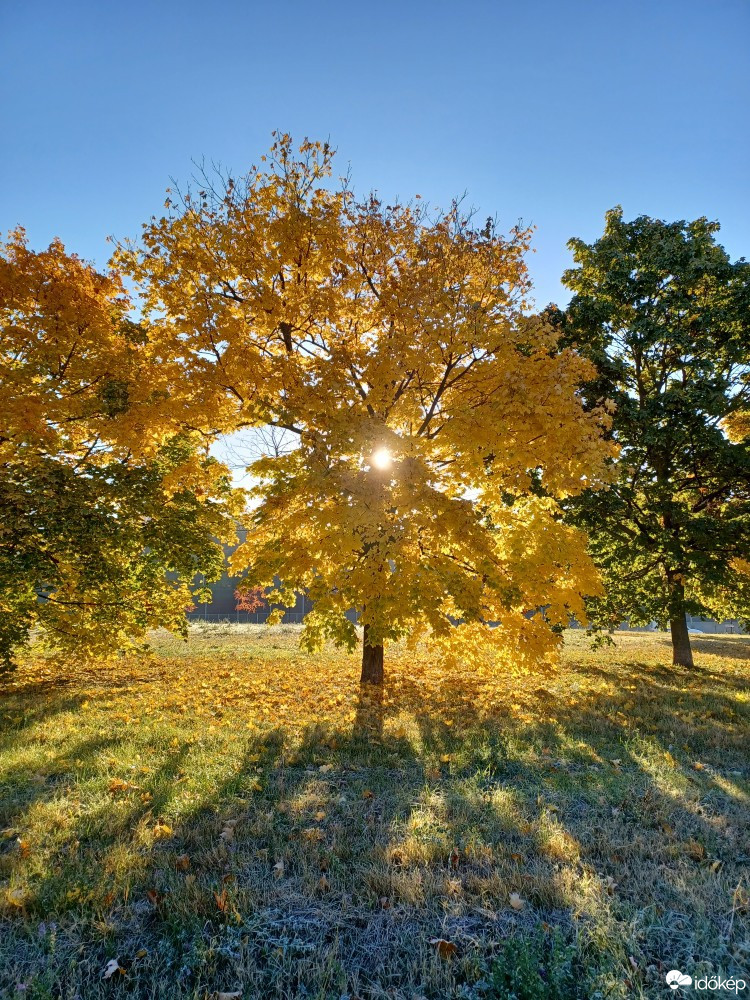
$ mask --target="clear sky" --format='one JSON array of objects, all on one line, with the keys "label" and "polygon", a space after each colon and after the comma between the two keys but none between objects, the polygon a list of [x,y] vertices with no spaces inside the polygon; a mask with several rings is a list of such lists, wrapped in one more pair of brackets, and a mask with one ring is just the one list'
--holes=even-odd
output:
[{"label": "clear sky", "polygon": [[644,213],[671,220],[705,215],[722,223],[721,239],[733,257],[750,256],[750,0],[462,0],[384,0],[374,4],[322,0],[202,1],[142,0],[0,0],[0,231],[23,223],[35,248],[59,235],[70,249],[103,266],[110,252],[105,237],[137,235],[141,222],[160,211],[170,176],[185,182],[191,173],[191,159],[215,159],[239,174],[267,149],[273,128],[329,140],[338,148],[341,173],[350,164],[358,192],[377,187],[384,197],[420,195],[438,205],[465,191],[482,216],[496,215],[506,229],[520,218],[538,227],[530,265],[539,305],[568,298],[558,279],[570,260],[565,243],[573,235],[593,240],[602,232],[604,210],[620,202],[628,218]]}]

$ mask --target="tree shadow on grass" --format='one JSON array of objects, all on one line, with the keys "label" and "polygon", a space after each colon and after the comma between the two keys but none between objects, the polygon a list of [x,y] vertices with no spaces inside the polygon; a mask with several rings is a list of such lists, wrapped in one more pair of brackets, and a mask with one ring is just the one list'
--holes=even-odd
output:
[{"label": "tree shadow on grass", "polygon": [[[733,658],[747,661],[750,656],[750,635],[736,635],[729,633],[708,634],[699,635],[690,634],[690,643],[694,653],[725,658]],[[666,654],[671,655],[672,645],[671,638],[666,634],[648,634],[649,641],[663,648]],[[627,633],[618,633],[618,638],[627,640],[631,635],[642,639],[643,633]],[[700,665],[696,665],[696,669],[700,669]]]},{"label": "tree shadow on grass", "polygon": [[[742,833],[748,798],[742,786],[743,735],[732,681],[713,669],[701,672],[703,688],[685,688],[687,675],[658,664],[628,664],[627,669],[592,663],[577,668],[575,692],[566,675],[522,690],[527,703],[514,710],[512,690],[501,704],[483,702],[472,679],[454,677],[440,704],[408,677],[382,695],[360,695],[351,725],[315,722],[296,735],[279,726],[251,736],[239,730],[170,749],[158,735],[138,744],[151,772],[132,781],[142,787],[110,793],[101,773],[99,796],[78,814],[73,807],[60,835],[32,874],[33,898],[7,922],[14,977],[35,975],[39,957],[23,928],[55,920],[59,925],[53,984],[97,997],[105,962],[116,955],[128,972],[116,990],[131,996],[192,996],[242,987],[246,996],[338,996],[346,992],[364,997],[453,996],[489,974],[505,939],[557,927],[589,962],[592,976],[609,977],[611,996],[644,996],[664,984],[661,966],[694,969],[702,960],[730,970],[735,944],[747,934],[747,912],[731,896],[742,875]],[[20,829],[41,805],[53,806],[62,786],[44,782],[26,786],[27,796],[14,804],[11,819]],[[71,743],[64,757],[103,757],[133,733],[121,729],[110,736]],[[443,939],[457,948],[446,961],[429,941]],[[77,843],[70,868],[62,853]],[[82,897],[67,895],[78,884],[86,889]],[[19,872],[29,862],[15,854]]]}]

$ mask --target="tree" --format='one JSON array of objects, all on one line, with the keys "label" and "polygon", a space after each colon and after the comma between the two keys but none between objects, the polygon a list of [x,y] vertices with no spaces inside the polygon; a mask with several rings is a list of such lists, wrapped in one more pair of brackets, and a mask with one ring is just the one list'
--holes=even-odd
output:
[{"label": "tree", "polygon": [[128,320],[129,303],[118,274],[101,275],[55,241],[45,252],[31,252],[20,230],[11,235],[0,256],[0,657],[9,667],[14,651],[25,645],[34,629],[54,648],[101,656],[125,647],[158,625],[182,630],[196,572],[218,579],[224,557],[216,537],[232,537],[231,513],[237,506],[226,470],[201,452],[202,442],[184,428],[177,434],[161,366],[154,364],[146,327]]},{"label": "tree", "polygon": [[685,612],[718,618],[750,615],[750,589],[741,563],[750,553],[750,451],[747,440],[731,441],[724,427],[735,425],[740,439],[750,391],[750,267],[743,259],[733,263],[714,238],[719,226],[704,219],[667,223],[643,216],[625,223],[620,207],[607,213],[604,235],[590,246],[577,238],[569,242],[576,266],[566,272],[563,281],[575,293],[565,314],[558,315],[567,341],[595,361],[599,374],[587,387],[588,399],[599,404],[608,399],[616,405],[611,435],[622,446],[615,483],[606,491],[584,493],[569,504],[572,522],[590,532],[594,557],[604,574],[605,594],[592,603],[595,619],[612,626],[627,616],[634,625],[655,620],[671,627],[674,664],[693,666]]},{"label": "tree", "polygon": [[256,611],[261,608],[266,607],[266,603],[263,588],[259,587],[252,587],[248,589],[239,587],[234,590],[234,595],[236,603],[235,610],[239,611],[250,612]]},{"label": "tree", "polygon": [[247,540],[233,556],[233,571],[246,571],[245,585],[265,587],[270,602],[291,606],[299,589],[311,597],[314,609],[305,617],[303,642],[312,649],[328,639],[352,649],[358,638],[346,611],[354,607],[364,628],[362,681],[382,683],[384,642],[429,635],[444,652],[460,650],[463,663],[485,664],[497,659],[524,669],[554,651],[570,614],[583,615],[582,594],[598,591],[582,533],[562,522],[558,502],[598,477],[608,450],[599,433],[607,418],[601,409],[585,411],[575,389],[593,370],[573,349],[558,350],[552,330],[523,311],[529,284],[524,259],[529,233],[518,229],[504,239],[491,221],[478,230],[456,204],[443,215],[414,204],[383,205],[375,195],[358,202],[346,183],[332,184],[330,147],[305,141],[296,155],[288,136],[277,136],[268,167],[239,178],[202,176],[200,192],[168,197],[166,215],[145,225],[142,245],[121,245],[116,260],[144,291],[143,308],[159,329],[164,357],[179,357],[204,400],[213,395],[214,426],[229,432],[245,425],[279,427],[296,436],[297,446],[253,463],[258,505],[247,518]]}]

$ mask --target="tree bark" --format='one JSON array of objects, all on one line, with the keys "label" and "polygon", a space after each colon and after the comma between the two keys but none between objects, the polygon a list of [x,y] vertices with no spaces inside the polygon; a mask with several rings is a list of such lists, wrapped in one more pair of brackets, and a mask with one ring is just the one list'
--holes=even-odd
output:
[{"label": "tree bark", "polygon": [[694,666],[693,658],[684,605],[684,587],[681,578],[677,579],[671,578],[670,583],[670,624],[673,652],[673,664],[689,668]]},{"label": "tree bark", "polygon": [[383,645],[369,645],[369,625],[364,626],[363,644],[362,667],[360,684],[372,684],[382,686],[384,681],[384,650]]}]

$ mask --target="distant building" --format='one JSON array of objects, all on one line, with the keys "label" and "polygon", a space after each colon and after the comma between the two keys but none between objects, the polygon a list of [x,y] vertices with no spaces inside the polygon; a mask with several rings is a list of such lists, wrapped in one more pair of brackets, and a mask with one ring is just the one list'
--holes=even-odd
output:
[{"label": "distant building", "polygon": [[[246,623],[263,623],[278,605],[268,605],[251,612],[238,611],[235,591],[242,579],[240,576],[230,576],[227,571],[219,581],[206,584],[212,593],[211,603],[199,603],[186,615],[190,621],[220,621],[225,620]],[[305,594],[299,593],[293,608],[285,609],[283,623],[299,623],[311,609],[312,603]],[[225,546],[225,553],[228,558],[238,545],[246,539],[246,529],[238,529],[238,543],[234,546]],[[356,621],[356,612],[349,611],[346,616]],[[203,582],[199,576],[198,583]]]},{"label": "distant building", "polygon": [[[745,630],[738,620],[728,620],[720,622],[710,619],[699,618],[695,616],[687,615],[687,626],[693,633],[716,634],[745,634]],[[626,620],[618,627],[622,630],[641,632],[649,632],[658,630],[658,624],[654,621],[646,626],[631,626]]]},{"label": "distant building", "polygon": [[[233,577],[226,572],[219,581],[207,584],[213,595],[211,603],[196,605],[194,609],[188,613],[189,620],[225,620],[241,622],[264,622],[273,609],[272,605],[252,612],[237,611],[236,604],[235,591],[242,577]],[[744,634],[744,630],[738,621],[734,620],[719,622],[687,615],[688,628],[708,634],[723,633]],[[299,623],[312,607],[311,601],[303,594],[298,594],[295,606],[285,611],[283,623]],[[656,621],[645,627],[631,627],[627,621],[620,624],[620,629],[640,632],[657,630]],[[246,529],[238,528],[238,545],[245,541]],[[237,546],[225,546],[227,559]],[[352,611],[346,615],[356,621],[356,612]],[[573,628],[577,625],[572,621]]]}]

